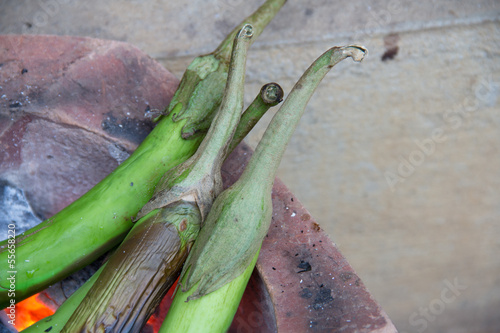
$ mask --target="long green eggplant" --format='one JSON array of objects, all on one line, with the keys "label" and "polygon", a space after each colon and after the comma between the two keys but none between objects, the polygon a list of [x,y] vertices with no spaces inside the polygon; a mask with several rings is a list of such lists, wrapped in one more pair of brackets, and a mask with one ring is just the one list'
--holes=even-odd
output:
[{"label": "long green eggplant", "polygon": [[214,199],[222,190],[221,166],[234,133],[238,124],[243,107],[243,94],[246,56],[253,34],[252,25],[245,25],[235,38],[226,88],[220,108],[207,134],[196,153],[185,162],[167,172],[158,185],[154,196],[141,210],[138,215],[140,219],[117,250],[110,258],[105,268],[82,302],[68,321],[62,332],[137,332],[142,328],[177,277],[187,256],[188,250],[198,233],[204,218],[208,213]]},{"label": "long green eggplant", "polygon": [[[144,283],[151,282],[151,288],[143,294],[149,297],[147,301],[142,302],[136,297],[137,303],[129,313],[144,311],[135,318],[134,326],[139,326],[144,317],[148,317],[149,309],[154,308],[155,304],[170,287],[178,276],[187,255],[189,247],[195,233],[188,229],[188,224],[178,223],[183,221],[175,216],[190,214],[170,214],[173,207],[169,206],[151,212],[138,221],[127,235],[126,239],[120,244],[121,252],[117,252],[116,262],[133,265],[145,273],[141,278]],[[277,83],[270,83],[263,86],[259,94],[241,116],[241,120],[231,142],[229,152],[241,142],[244,136],[267,110],[283,100],[283,91]],[[54,333],[60,332],[77,309],[93,285],[99,278],[100,274],[104,267],[98,271],[66,301],[58,308],[55,314],[32,325],[25,331],[32,333],[43,332],[48,328]],[[166,223],[171,224],[158,239],[158,235],[147,232],[145,238],[142,232],[148,230],[144,227],[138,228],[140,224],[149,225],[159,223]],[[102,298],[113,296],[111,288],[115,288],[114,293],[120,293],[118,285],[112,286],[102,280],[103,289]],[[163,257],[169,259],[156,261],[152,258],[158,255],[157,249],[170,249],[168,253],[164,250],[160,252]],[[186,210],[186,207],[175,207],[175,210]],[[198,210],[197,206],[191,205],[190,210]],[[141,262],[145,263],[145,267],[140,268]],[[143,258],[147,259],[153,262],[146,262]],[[162,190],[157,185],[157,191]],[[99,299],[99,305],[104,301]],[[127,271],[132,272],[131,266]],[[173,245],[166,248],[166,244]],[[128,284],[124,284],[125,289]],[[138,237],[141,241],[137,241]],[[121,317],[125,316],[125,312]]]},{"label": "long green eggplant", "polygon": [[[23,333],[42,333],[49,329],[51,333],[57,333],[61,331],[83,300],[95,282],[99,277],[106,264],[105,262],[102,267],[72,295],[61,305],[53,315],[43,319],[24,330]],[[252,128],[247,126],[247,121],[255,124],[269,108],[278,104],[283,98],[283,89],[276,83],[270,83],[263,86],[260,92],[251,104],[245,111],[241,117],[240,123],[237,128],[237,132],[234,135],[229,151],[230,152],[243,140],[244,134],[249,132]],[[170,279],[179,277],[180,270],[176,263],[184,263],[188,248],[180,246],[180,250],[176,252],[170,261],[171,265],[164,273],[163,278],[164,288],[169,288],[172,282]],[[169,234],[175,241],[187,228],[179,226],[178,231]],[[156,217],[156,210],[142,218],[145,220]],[[122,243],[132,236],[135,228],[135,226],[127,235],[126,239]],[[165,291],[160,291],[159,295]],[[161,287],[160,282],[157,286]],[[164,217],[161,221],[165,221]],[[147,306],[152,306],[151,303]],[[171,227],[169,230],[173,231]]]},{"label": "long green eggplant", "polygon": [[[108,176],[79,199],[52,217],[17,237],[15,252],[16,262],[9,261],[9,249],[7,241],[0,242],[0,308],[5,308],[12,299],[19,301],[33,295],[90,263],[123,240],[133,224],[131,219],[146,204],[153,194],[156,185],[165,172],[190,157],[197,149],[212,120],[214,112],[220,104],[226,80],[233,39],[238,30],[246,23],[254,25],[254,36],[258,36],[283,5],[286,0],[268,0],[227,37],[213,53],[196,58],[187,69],[165,115],[161,116],[159,123],[132,155]],[[6,278],[15,274],[16,292],[9,291],[10,282]]]},{"label": "long green eggplant", "polygon": [[247,282],[249,274],[253,268],[263,240],[271,223],[272,207],[271,192],[277,170],[289,140],[317,86],[326,74],[335,64],[348,57],[361,62],[367,50],[359,46],[333,47],[317,59],[307,70],[296,84],[280,109],[273,118],[242,175],[235,183],[217,197],[182,270],[179,284],[181,288],[177,292],[160,332],[206,332],[226,332],[236,311]]}]

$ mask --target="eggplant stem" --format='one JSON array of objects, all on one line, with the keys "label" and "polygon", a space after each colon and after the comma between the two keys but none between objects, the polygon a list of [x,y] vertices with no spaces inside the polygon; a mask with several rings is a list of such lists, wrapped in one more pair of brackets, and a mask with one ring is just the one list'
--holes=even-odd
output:
[{"label": "eggplant stem", "polygon": [[271,190],[278,167],[288,143],[303,114],[310,99],[319,83],[332,67],[341,61],[349,57],[358,62],[362,61],[367,54],[367,49],[362,46],[354,45],[331,48],[322,55],[309,67],[298,81],[281,107],[272,120],[257,147],[250,161],[241,177],[241,181],[258,181],[266,185],[267,189]]}]

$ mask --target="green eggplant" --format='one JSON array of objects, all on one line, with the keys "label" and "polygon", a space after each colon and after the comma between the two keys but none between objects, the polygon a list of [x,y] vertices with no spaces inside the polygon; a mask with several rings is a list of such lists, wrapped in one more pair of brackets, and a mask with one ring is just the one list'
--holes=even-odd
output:
[{"label": "green eggplant", "polygon": [[[236,31],[231,32],[213,53],[195,58],[187,69],[173,98],[164,115],[160,117],[157,125],[131,156],[105,178],[80,198],[55,215],[17,237],[16,242],[16,260],[9,262],[9,249],[7,241],[0,242],[0,308],[6,308],[12,299],[18,302],[46,288],[92,262],[107,251],[121,242],[133,225],[132,218],[150,200],[161,177],[171,168],[183,162],[195,153],[205,134],[222,99],[234,37],[244,24],[252,24],[254,28],[254,37],[258,36],[283,5],[286,0],[268,0],[253,14],[246,19]],[[16,292],[10,292],[7,277],[12,274],[16,275]]]},{"label": "green eggplant", "polygon": [[279,110],[273,118],[242,175],[235,183],[217,197],[191,250],[182,271],[179,286],[170,309],[159,332],[225,332],[229,327],[256,261],[263,239],[268,231],[271,220],[272,210],[271,192],[277,170],[289,140],[316,88],[328,71],[341,60],[350,57],[357,61],[361,61],[367,52],[365,48],[359,46],[333,47],[317,59],[306,71],[296,84]]},{"label": "green eggplant", "polygon": [[139,220],[124,241],[110,258],[104,270],[66,324],[61,332],[136,332],[141,329],[178,276],[191,244],[197,236],[204,217],[208,214],[213,201],[222,189],[221,166],[239,121],[243,106],[243,96],[246,56],[253,34],[252,25],[245,25],[235,38],[226,88],[220,108],[207,134],[196,153],[185,162],[167,172],[161,180],[153,197],[141,210],[137,216]]},{"label": "green eggplant", "polygon": [[[160,277],[165,280],[158,283],[154,285],[162,290],[153,290],[154,295],[154,299],[147,304],[148,307],[154,308],[157,301],[166,290],[172,285],[173,279],[177,278],[182,267],[177,265],[179,263],[183,264],[191,243],[187,238],[192,238],[193,234],[189,237],[183,237],[184,239],[180,244],[178,241],[179,237],[184,235],[188,225],[179,224],[176,229],[177,234],[174,232],[167,233],[169,237],[164,237],[159,243],[171,242],[181,245],[180,247],[171,246],[172,251],[167,254],[163,253],[164,258],[171,258],[167,261],[171,264],[165,271],[161,271],[161,266],[156,278]],[[60,332],[66,324],[72,315],[80,305],[90,289],[98,278],[106,263],[67,300],[61,305],[53,315],[43,319],[23,331],[31,333],[42,332],[49,329],[54,333]],[[283,92],[280,86],[275,83],[270,83],[263,86],[260,92],[248,108],[246,109],[241,118],[254,123],[271,107],[282,101],[283,96]],[[160,214],[156,214],[156,210],[140,219],[134,226],[120,246],[124,245],[136,231],[136,226],[141,224],[156,223],[152,218],[160,218],[165,222],[164,213]],[[244,137],[245,133],[249,132],[251,128],[245,123],[240,123],[232,140],[229,152],[241,142]],[[168,212],[172,207],[168,206],[160,209]],[[148,267],[150,274],[155,274],[153,269]],[[133,251],[126,251],[125,253],[132,253]],[[146,250],[151,251],[150,246]],[[144,317],[148,317],[147,311]],[[191,208],[198,209],[192,205]],[[169,230],[174,231],[171,226]],[[187,244],[187,246],[182,246],[182,244]],[[139,317],[136,322],[141,319]]]}]

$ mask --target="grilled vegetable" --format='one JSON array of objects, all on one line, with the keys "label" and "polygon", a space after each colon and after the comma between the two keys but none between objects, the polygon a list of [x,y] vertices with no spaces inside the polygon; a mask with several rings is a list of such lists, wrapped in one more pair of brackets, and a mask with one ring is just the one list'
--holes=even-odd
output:
[{"label": "grilled vegetable", "polygon": [[[106,262],[96,273],[67,300],[57,309],[56,313],[34,324],[22,332],[44,332],[48,329],[55,333],[60,332],[81,303],[95,282],[99,277],[101,272],[106,264]],[[283,93],[281,87],[275,83],[271,83],[263,86],[259,94],[243,114],[242,117],[250,121],[255,122],[272,106],[274,106],[282,100]],[[171,286],[172,282],[171,278],[175,278],[179,275],[181,267],[176,264],[183,263],[189,247],[189,243],[188,246],[182,248],[175,254],[176,247],[172,247],[173,250],[162,258],[169,258],[170,266],[166,267],[167,273],[161,271],[157,274],[165,281],[156,284],[156,288],[161,288],[164,290],[156,291],[155,301]],[[252,129],[241,122],[238,126],[240,131],[236,133],[231,142],[231,146],[229,152],[241,142],[245,133]],[[179,236],[173,232],[168,233],[173,237],[166,239],[162,239],[161,242],[171,242],[175,244],[180,244],[177,240],[187,228],[187,223],[184,228],[182,224],[177,228]],[[143,218],[145,220],[156,218],[161,219],[165,222],[165,218],[155,210]],[[136,233],[136,226],[134,226],[120,246],[124,245],[132,235]],[[151,223],[150,221],[140,221],[136,225]],[[154,307],[154,302],[150,301],[146,307]],[[131,253],[131,250],[125,250],[125,253]],[[241,128],[246,128],[246,130],[241,130]],[[151,221],[153,223],[159,222],[157,221]],[[173,231],[173,227],[168,229]],[[153,273],[153,268],[149,270]],[[144,317],[149,317],[146,313]],[[134,308],[138,310],[139,306]],[[239,132],[240,136],[236,137]]]},{"label": "grilled vegetable", "polygon": [[183,163],[166,173],[160,183],[154,196],[139,212],[138,217],[142,217],[107,263],[106,267],[69,320],[62,332],[132,332],[139,331],[149,318],[177,277],[187,256],[188,250],[198,233],[204,217],[208,214],[213,201],[223,188],[220,169],[240,117],[243,106],[243,95],[246,55],[253,33],[252,25],[245,25],[235,39],[227,83],[221,106],[206,136],[195,155]]},{"label": "grilled vegetable", "polygon": [[106,263],[104,263],[96,272],[61,305],[54,314],[38,321],[22,331],[24,333],[31,333],[46,332],[57,333],[61,331],[65,324],[74,312],[75,310],[82,301],[105,267]]},{"label": "grilled vegetable", "polygon": [[356,61],[361,61],[366,53],[364,48],[357,46],[333,47],[317,59],[308,69],[296,84],[283,105],[273,118],[240,179],[217,197],[182,270],[180,280],[181,290],[177,292],[160,332],[225,332],[229,326],[238,306],[259,252],[262,241],[268,230],[271,219],[272,209],[271,192],[276,172],[288,142],[301,117],[310,98],[321,80],[334,65],[350,56]]},{"label": "grilled vegetable", "polygon": [[149,201],[159,180],[166,171],[183,162],[195,152],[210,124],[214,112],[219,106],[227,77],[228,65],[234,37],[244,23],[251,23],[254,27],[254,36],[258,36],[283,5],[286,0],[268,0],[235,31],[230,34],[212,54],[195,58],[188,68],[172,101],[156,127],[131,156],[107,177],[79,199],[55,215],[16,238],[16,254],[17,260],[14,268],[8,267],[8,246],[7,241],[0,242],[0,308],[6,307],[10,300],[7,276],[9,271],[17,270],[15,300],[19,301],[33,295],[90,263],[107,251],[121,242],[133,225],[131,218]]},{"label": "grilled vegetable", "polygon": [[111,257],[88,292],[69,318],[58,324],[65,325],[60,332],[139,332],[156,308],[170,287],[174,283],[187,256],[187,250],[192,239],[199,231],[201,218],[199,208],[193,203],[180,200],[164,209],[154,210],[131,230],[124,241]]}]

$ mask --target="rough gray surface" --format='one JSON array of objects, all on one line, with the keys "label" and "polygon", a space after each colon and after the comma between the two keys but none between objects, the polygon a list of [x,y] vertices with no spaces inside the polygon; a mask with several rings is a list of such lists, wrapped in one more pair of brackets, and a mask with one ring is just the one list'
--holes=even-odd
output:
[{"label": "rough gray surface", "polygon": [[0,207],[3,207],[0,211],[0,241],[7,239],[9,236],[9,232],[12,237],[19,234],[40,223],[42,220],[35,215],[22,189],[15,187],[4,181],[0,180]]},{"label": "rough gray surface", "polygon": [[[428,1],[393,0],[389,1],[364,1],[290,0],[251,49],[248,70],[246,101],[250,102],[264,83],[276,80],[288,91],[305,68],[328,47],[355,41],[362,41],[370,49],[370,56],[361,64],[342,63],[327,76],[315,95],[286,153],[279,175],[338,244],[367,286],[400,330],[410,332],[497,332],[500,327],[499,229],[500,165],[499,97],[500,87],[500,22],[500,2],[493,0],[468,2],[456,0]],[[179,77],[195,55],[211,51],[229,30],[263,1],[220,0],[180,2],[170,1],[130,1],[126,5],[116,0],[101,2],[95,0],[83,2],[55,0],[32,2],[26,1],[0,1],[0,32],[67,34],[129,41],[160,61]],[[255,147],[265,127],[265,121],[251,135],[248,142]],[[467,288],[450,291],[454,283]],[[362,86],[361,91],[353,93],[353,86]]]}]

